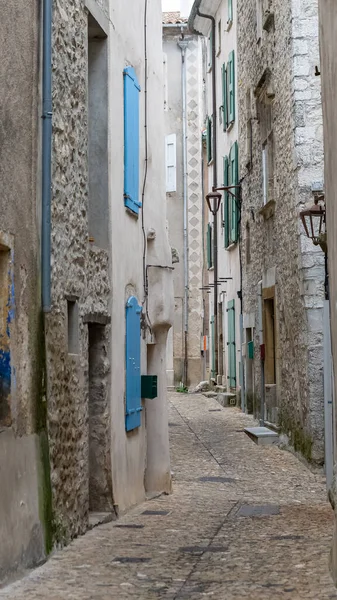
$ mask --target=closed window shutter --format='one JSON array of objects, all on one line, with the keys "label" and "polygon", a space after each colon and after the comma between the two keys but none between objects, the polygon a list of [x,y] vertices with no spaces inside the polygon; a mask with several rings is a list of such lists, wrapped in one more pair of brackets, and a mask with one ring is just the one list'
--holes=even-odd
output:
[{"label": "closed window shutter", "polygon": [[208,222],[207,235],[207,261],[208,269],[209,269],[213,266],[212,253],[212,227]]},{"label": "closed window shutter", "polygon": [[228,0],[228,23],[231,23],[233,20],[233,0]]},{"label": "closed window shutter", "polygon": [[209,163],[212,159],[212,121],[211,117],[207,117],[206,126],[206,135],[207,155],[207,162]]},{"label": "closed window shutter", "polygon": [[[232,192],[236,197],[231,197],[230,208],[231,230],[231,238],[232,244],[236,242],[238,238],[239,213],[238,206],[238,198],[239,190],[233,187]],[[236,141],[231,148],[230,155],[230,185],[237,186],[239,181],[238,172],[238,145]]]},{"label": "closed window shutter", "polygon": [[166,137],[166,192],[176,192],[176,134],[171,134]]},{"label": "closed window shutter", "polygon": [[[229,214],[229,195],[227,191],[224,191],[224,246],[227,248],[229,245],[229,240],[230,236],[229,235],[230,231]],[[226,188],[229,184],[229,163],[228,158],[226,155],[223,160],[224,178],[224,185]]]},{"label": "closed window shutter", "polygon": [[210,320],[211,330],[211,344],[212,342],[211,349],[211,371],[212,377],[215,377],[216,373],[215,362],[215,320],[213,315]]},{"label": "closed window shutter", "polygon": [[228,79],[228,91],[229,99],[228,97],[229,113],[228,119],[229,123],[235,122],[235,58],[234,51],[231,51],[229,55],[228,67],[228,71],[227,75]]},{"label": "closed window shutter", "polygon": [[131,431],[141,425],[141,413],[142,409],[141,400],[141,380],[140,361],[141,339],[141,329],[140,325],[141,309],[136,298],[132,295],[128,300],[126,307],[126,354],[125,358],[126,362],[126,418],[125,423],[126,431]]},{"label": "closed window shutter", "polygon": [[223,119],[223,129],[225,132],[228,126],[228,111],[227,90],[227,73],[226,64],[223,64],[222,69],[222,87]]},{"label": "closed window shutter", "polygon": [[227,343],[228,349],[228,372],[229,388],[236,388],[236,352],[235,329],[235,299],[229,301],[227,305],[228,327],[228,339]]},{"label": "closed window shutter", "polygon": [[142,204],[139,200],[139,101],[140,87],[133,67],[130,66],[125,68],[123,73],[124,77],[124,200],[125,206],[137,215]]}]

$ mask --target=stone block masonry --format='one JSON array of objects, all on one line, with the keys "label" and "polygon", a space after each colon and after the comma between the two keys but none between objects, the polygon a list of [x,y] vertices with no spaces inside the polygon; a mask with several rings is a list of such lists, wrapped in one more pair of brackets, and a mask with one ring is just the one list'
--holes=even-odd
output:
[{"label": "stone block masonry", "polygon": [[[322,334],[324,265],[324,256],[305,236],[298,214],[303,207],[313,205],[312,183],[323,180],[322,120],[319,77],[315,77],[315,65],[319,64],[318,41],[318,9],[316,0],[308,0],[304,2],[271,0],[270,11],[274,16],[274,27],[268,31],[263,30],[261,40],[256,39],[256,0],[238,0],[238,60],[240,131],[240,172],[244,179],[242,189],[243,206],[242,219],[243,298],[244,314],[255,313],[255,322],[258,323],[257,295],[259,282],[268,269],[275,269],[274,294],[275,316],[275,345],[276,421],[295,446],[308,459],[320,463],[324,461],[323,384],[322,378],[323,358]],[[261,124],[258,102],[263,92],[267,95],[272,114],[273,154],[273,198],[275,204],[269,213],[263,210],[263,186]],[[246,165],[247,121],[250,117],[252,134],[252,163],[249,171]],[[257,349],[254,365],[255,395],[260,395],[260,363]],[[247,89],[254,95],[254,106],[251,115],[247,115],[246,103]],[[248,259],[245,251],[247,230],[249,231],[251,255]],[[255,326],[255,349],[259,348],[258,330]]]}]

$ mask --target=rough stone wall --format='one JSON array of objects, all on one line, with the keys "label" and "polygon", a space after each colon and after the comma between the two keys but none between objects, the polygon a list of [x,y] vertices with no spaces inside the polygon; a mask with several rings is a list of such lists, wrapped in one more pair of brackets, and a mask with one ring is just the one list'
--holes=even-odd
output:
[{"label": "rough stone wall", "polygon": [[[52,310],[47,320],[48,409],[50,444],[51,470],[56,536],[62,539],[84,532],[87,526],[89,499],[88,356],[88,330],[83,318],[89,313],[107,314],[110,291],[107,253],[94,247],[89,251],[88,214],[88,183],[87,72],[87,14],[81,1],[62,0],[54,5],[53,20],[53,164],[52,233]],[[79,353],[75,355],[69,354],[67,335],[67,302],[68,298],[77,299],[79,307]]]},{"label": "rough stone wall", "polygon": [[[304,237],[298,216],[302,202],[312,205],[311,183],[322,178],[322,157],[319,83],[314,77],[314,66],[317,59],[317,4],[315,0],[296,2],[273,0],[269,9],[274,13],[275,27],[262,33],[262,40],[258,45],[256,37],[256,1],[238,0],[238,85],[240,121],[240,175],[245,177],[242,188],[243,208],[241,227],[243,240],[243,313],[255,313],[257,322],[257,297],[258,283],[269,269],[276,268],[277,371],[276,378],[277,386],[278,420],[284,432],[290,435],[292,443],[308,458],[321,462],[323,457],[322,311],[323,258]],[[274,164],[275,207],[273,216],[266,220],[260,212],[263,205],[261,144],[258,120],[252,120],[252,169],[247,173],[246,158],[246,93],[248,88],[254,90],[267,67],[271,73],[271,83],[275,96],[273,104]],[[246,224],[250,226],[251,262],[247,264],[245,249]],[[260,390],[260,368],[259,353],[255,352],[255,389]],[[258,331],[255,327],[255,349],[259,348]]]}]

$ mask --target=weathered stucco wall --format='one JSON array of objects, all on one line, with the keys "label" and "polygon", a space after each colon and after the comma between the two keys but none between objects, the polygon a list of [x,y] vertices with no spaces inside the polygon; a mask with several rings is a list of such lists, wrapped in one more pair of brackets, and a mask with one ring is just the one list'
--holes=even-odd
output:
[{"label": "weathered stucco wall", "polygon": [[[40,15],[38,3],[34,0],[28,0],[23,11],[18,10],[16,2],[9,1],[3,6],[0,39],[2,62],[0,77],[0,202],[1,286],[1,338],[7,337],[6,349],[1,343],[1,404],[5,401],[3,381],[6,381],[8,410],[0,425],[0,472],[4,483],[0,493],[0,578],[16,567],[32,565],[45,557],[45,543],[43,527],[46,515],[39,501],[39,490],[48,485],[48,477],[40,462],[43,433],[45,427],[42,384],[43,376],[43,341],[40,317],[40,299],[38,270],[39,258],[39,176],[39,146],[38,142],[39,120],[38,86],[39,80],[39,29]],[[13,30],[13,14],[16,18]],[[1,406],[0,415],[5,415]]]},{"label": "weathered stucco wall", "polygon": [[[318,61],[317,1],[302,3],[272,1],[270,9],[274,16],[274,28],[262,31],[262,39],[258,43],[256,33],[256,2],[238,0],[238,83],[240,122],[240,156],[241,176],[246,174],[242,189],[243,204],[242,233],[245,239],[247,223],[250,228],[251,261],[247,265],[247,255],[243,252],[244,313],[255,314],[257,324],[257,304],[258,282],[275,268],[276,330],[277,334],[276,353],[277,358],[276,373],[278,413],[277,420],[294,445],[308,458],[322,463],[324,454],[323,427],[323,386],[322,375],[323,357],[322,346],[323,256],[304,236],[298,216],[303,204],[312,205],[311,183],[322,179],[323,162],[319,79],[314,77],[314,68]],[[252,113],[252,168],[247,173],[246,160],[247,113],[246,100],[247,89],[255,90],[264,72],[270,75],[271,93],[275,95],[273,102],[274,168],[274,214],[268,219],[260,211],[263,206],[261,141],[255,102]],[[255,328],[255,389],[260,390],[259,333]]]}]

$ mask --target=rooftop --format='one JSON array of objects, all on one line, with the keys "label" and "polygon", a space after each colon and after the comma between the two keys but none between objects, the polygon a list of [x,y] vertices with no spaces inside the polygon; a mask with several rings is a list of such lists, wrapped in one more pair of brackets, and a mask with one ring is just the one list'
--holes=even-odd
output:
[{"label": "rooftop", "polygon": [[163,24],[174,24],[187,23],[187,19],[186,19],[182,17],[180,11],[175,11],[177,12],[163,12],[162,15],[162,20]]}]

